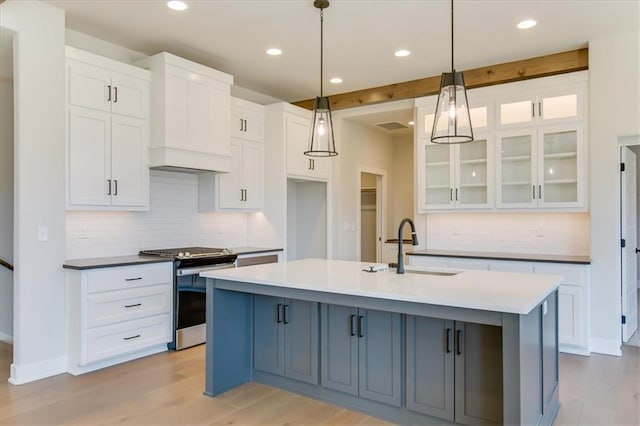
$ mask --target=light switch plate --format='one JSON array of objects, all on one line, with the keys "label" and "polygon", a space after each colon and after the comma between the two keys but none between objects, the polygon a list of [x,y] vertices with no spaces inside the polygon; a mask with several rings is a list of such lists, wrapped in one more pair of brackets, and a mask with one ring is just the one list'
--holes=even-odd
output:
[{"label": "light switch plate", "polygon": [[38,240],[41,241],[48,241],[48,228],[45,226],[38,226]]}]

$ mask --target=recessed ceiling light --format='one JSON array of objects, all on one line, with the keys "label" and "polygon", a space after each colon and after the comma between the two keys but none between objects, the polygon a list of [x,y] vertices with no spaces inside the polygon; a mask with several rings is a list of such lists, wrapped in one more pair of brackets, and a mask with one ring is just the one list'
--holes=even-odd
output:
[{"label": "recessed ceiling light", "polygon": [[393,54],[397,57],[404,57],[409,56],[411,52],[409,50],[401,49],[402,50],[398,50]]},{"label": "recessed ceiling light", "polygon": [[536,26],[537,22],[536,21],[531,19],[527,19],[522,21],[517,24],[517,28],[520,29],[528,29],[533,27]]},{"label": "recessed ceiling light", "polygon": [[330,79],[330,83],[337,84],[342,83],[343,81],[342,79],[338,77],[335,77]]},{"label": "recessed ceiling light", "polygon": [[172,0],[167,2],[167,7],[168,7],[173,10],[179,11],[183,11],[187,9],[188,5],[184,2],[179,0]]},{"label": "recessed ceiling light", "polygon": [[414,121],[410,121],[409,120],[408,125],[413,126],[415,124]]},{"label": "recessed ceiling light", "polygon": [[277,48],[268,48],[266,52],[267,54],[273,56],[277,56],[282,54],[282,50],[281,50]]}]

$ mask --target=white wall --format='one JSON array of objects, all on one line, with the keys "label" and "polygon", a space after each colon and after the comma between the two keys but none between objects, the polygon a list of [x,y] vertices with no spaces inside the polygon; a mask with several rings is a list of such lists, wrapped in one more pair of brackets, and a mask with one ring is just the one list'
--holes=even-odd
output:
[{"label": "white wall", "polygon": [[142,249],[150,249],[191,246],[230,247],[247,246],[247,215],[243,213],[198,213],[198,178],[196,174],[192,174],[152,170],[150,181],[150,211],[144,212],[67,211],[66,216],[66,255],[68,259],[135,254]]},{"label": "white wall", "polygon": [[360,212],[357,207],[357,201],[360,197],[359,178],[359,171],[384,170],[389,174],[393,166],[393,148],[390,137],[380,132],[347,120],[340,120],[337,126],[337,137],[336,144],[339,155],[331,159],[333,166],[332,170],[334,206],[333,257],[337,259],[350,260],[357,260],[357,233],[355,228]]},{"label": "white wall", "polygon": [[[63,11],[44,3],[33,1],[7,1],[0,4],[0,26],[17,32],[14,48],[15,110],[15,164],[14,289],[14,353],[10,382],[21,383],[65,371],[66,331],[65,276],[61,266],[64,261],[65,243],[64,223],[65,83],[64,53],[65,37],[65,19]],[[39,225],[48,227],[48,241],[42,242],[37,239]]]},{"label": "white wall", "polygon": [[[0,28],[0,257],[9,263],[13,263],[13,239],[14,179],[13,175],[14,171],[13,94],[13,36],[10,31]],[[0,341],[13,342],[13,274],[8,268],[0,267]]]},{"label": "white wall", "polygon": [[[387,230],[386,239],[390,239],[397,238],[397,233],[398,227],[402,219],[406,217],[412,218],[414,214],[414,183],[413,134],[408,135],[392,137],[392,167],[390,175]],[[404,233],[404,238],[411,238],[410,228],[405,226]]]},{"label": "white wall", "polygon": [[427,229],[425,245],[428,249],[451,250],[462,250],[486,252],[501,252],[535,254],[556,254],[590,256],[590,241],[589,237],[590,223],[588,213],[430,213],[426,215]]},{"label": "white wall", "polygon": [[592,292],[591,345],[593,351],[615,354],[620,354],[621,330],[621,306],[619,228],[619,155],[618,136],[640,134],[640,34],[635,32],[593,40],[589,42],[590,104],[589,130],[591,167],[591,216]]}]

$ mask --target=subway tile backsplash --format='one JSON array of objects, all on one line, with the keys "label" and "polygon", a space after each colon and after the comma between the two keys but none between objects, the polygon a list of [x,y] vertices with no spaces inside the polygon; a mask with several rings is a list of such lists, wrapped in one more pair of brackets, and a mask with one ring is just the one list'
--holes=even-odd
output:
[{"label": "subway tile backsplash", "polygon": [[235,247],[247,245],[247,213],[198,213],[198,179],[196,174],[191,174],[152,170],[150,178],[150,212],[66,211],[66,258],[71,259],[135,254],[142,249],[164,248],[188,246]]},{"label": "subway tile backsplash", "polygon": [[426,215],[426,248],[444,250],[464,250],[488,252],[577,255],[586,256],[590,255],[590,217],[588,213],[431,213]]}]

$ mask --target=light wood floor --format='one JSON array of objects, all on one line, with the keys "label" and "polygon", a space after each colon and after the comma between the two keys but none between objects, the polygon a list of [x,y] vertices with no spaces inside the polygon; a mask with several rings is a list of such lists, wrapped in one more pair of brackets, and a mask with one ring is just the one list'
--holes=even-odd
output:
[{"label": "light wood floor", "polygon": [[[55,424],[74,425],[123,424],[150,425],[225,424],[386,424],[381,420],[325,403],[259,384],[251,383],[214,399],[201,395],[204,388],[204,345],[178,352],[167,352],[95,372],[75,377],[65,374],[19,386],[10,385],[6,381],[12,356],[12,347],[0,342],[0,412],[0,425],[51,425]],[[562,406],[555,424],[560,425],[640,425],[640,348],[624,346],[622,358],[594,354],[590,358],[560,354],[560,397]]]}]

